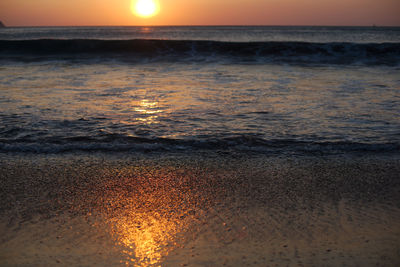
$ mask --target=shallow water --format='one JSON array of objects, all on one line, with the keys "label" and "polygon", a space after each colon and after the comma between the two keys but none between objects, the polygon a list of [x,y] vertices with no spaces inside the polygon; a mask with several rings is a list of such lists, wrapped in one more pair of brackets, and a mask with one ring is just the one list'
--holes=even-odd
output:
[{"label": "shallow water", "polygon": [[25,151],[54,152],[81,148],[91,150],[132,150],[188,147],[193,148],[228,147],[272,150],[274,146],[302,149],[306,146],[313,150],[319,150],[321,146],[311,147],[316,143],[324,145],[333,144],[335,149],[353,150],[362,149],[392,150],[398,148],[400,123],[399,117],[400,101],[398,71],[390,67],[328,66],[245,65],[241,64],[226,65],[215,63],[169,63],[125,64],[107,62],[90,64],[66,62],[17,63],[0,68],[0,90],[1,94],[0,117],[0,150],[5,151]]}]

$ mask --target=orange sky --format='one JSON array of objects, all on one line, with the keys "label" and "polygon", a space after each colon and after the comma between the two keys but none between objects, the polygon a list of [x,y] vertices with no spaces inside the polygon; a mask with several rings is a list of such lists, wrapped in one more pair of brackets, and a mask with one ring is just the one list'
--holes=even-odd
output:
[{"label": "orange sky", "polygon": [[144,19],[134,16],[130,9],[131,0],[0,0],[0,19],[8,26],[44,26],[113,25],[361,25],[400,26],[400,0],[229,0],[159,0],[161,7],[161,11],[156,17]]}]

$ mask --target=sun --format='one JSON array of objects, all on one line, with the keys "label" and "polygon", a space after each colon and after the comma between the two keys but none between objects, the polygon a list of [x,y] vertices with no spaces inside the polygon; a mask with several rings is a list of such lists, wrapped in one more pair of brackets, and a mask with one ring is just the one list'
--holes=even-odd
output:
[{"label": "sun", "polygon": [[159,13],[160,7],[158,0],[133,0],[131,8],[133,13],[138,16],[145,18],[148,18],[156,15]]}]

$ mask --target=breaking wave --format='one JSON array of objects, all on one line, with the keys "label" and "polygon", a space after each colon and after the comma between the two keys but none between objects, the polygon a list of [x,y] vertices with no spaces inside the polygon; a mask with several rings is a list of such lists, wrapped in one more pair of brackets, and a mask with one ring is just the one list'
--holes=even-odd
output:
[{"label": "breaking wave", "polygon": [[197,60],[211,60],[218,61],[223,60],[243,62],[269,63],[267,62],[299,63],[332,64],[359,64],[382,65],[398,65],[400,61],[400,43],[318,43],[296,42],[229,42],[207,41],[161,40],[147,40],[143,39],[127,40],[112,40],[78,39],[67,40],[53,39],[38,39],[36,40],[0,40],[0,59],[27,60],[27,56],[33,59],[40,60],[69,58],[88,59],[95,57],[117,59],[124,61],[146,60],[181,61],[196,59]]}]

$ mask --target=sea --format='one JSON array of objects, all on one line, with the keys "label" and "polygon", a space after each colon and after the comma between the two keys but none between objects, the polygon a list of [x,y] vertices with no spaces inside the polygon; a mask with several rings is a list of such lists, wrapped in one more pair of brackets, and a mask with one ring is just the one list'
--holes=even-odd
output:
[{"label": "sea", "polygon": [[0,29],[0,153],[35,153],[48,154],[74,152],[193,152],[197,151],[278,154],[398,153],[400,146],[400,27],[394,27],[208,26],[164,26],[128,27],[10,27]]}]

